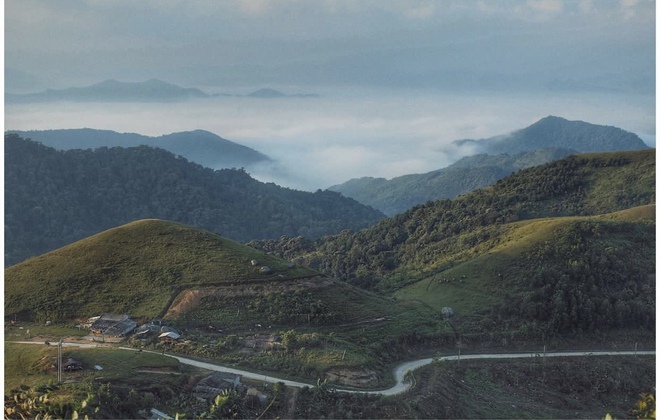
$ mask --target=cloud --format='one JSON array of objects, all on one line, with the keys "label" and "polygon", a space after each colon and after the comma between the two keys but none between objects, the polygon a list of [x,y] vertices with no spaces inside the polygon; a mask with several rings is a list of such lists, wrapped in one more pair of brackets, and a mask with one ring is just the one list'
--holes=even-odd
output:
[{"label": "cloud", "polygon": [[531,8],[537,11],[551,13],[558,13],[562,11],[564,5],[562,0],[528,0],[527,5]]},{"label": "cloud", "polygon": [[420,5],[411,9],[407,10],[405,13],[406,17],[413,19],[419,19],[423,20],[431,17],[435,14],[436,8],[434,3],[427,3],[429,4]]}]

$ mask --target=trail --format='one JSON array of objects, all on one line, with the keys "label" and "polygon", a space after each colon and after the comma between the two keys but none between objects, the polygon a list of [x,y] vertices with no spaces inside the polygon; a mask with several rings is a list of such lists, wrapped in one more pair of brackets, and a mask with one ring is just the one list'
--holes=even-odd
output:
[{"label": "trail", "polygon": [[[458,355],[443,356],[436,358],[425,358],[401,363],[392,372],[397,383],[392,387],[382,390],[360,390],[340,388],[335,387],[334,390],[342,392],[390,396],[400,394],[410,389],[413,384],[404,381],[407,373],[419,368],[431,364],[435,359],[439,362],[478,359],[507,359],[553,357],[579,357],[602,356],[644,356],[655,355],[656,351],[568,351],[566,352],[553,352],[501,353]],[[246,378],[272,383],[282,382],[287,386],[301,388],[306,386],[314,388],[315,384],[290,380],[210,363],[170,354],[164,355],[177,359],[180,363],[213,371],[220,371],[240,375]],[[101,346],[95,344],[75,343],[62,343],[66,347],[75,347],[92,348]],[[7,343],[30,344],[44,344],[41,342],[25,341]],[[136,351],[136,349],[123,347],[116,347],[122,350],[131,351]],[[160,354],[162,353],[148,351],[149,353]]]}]

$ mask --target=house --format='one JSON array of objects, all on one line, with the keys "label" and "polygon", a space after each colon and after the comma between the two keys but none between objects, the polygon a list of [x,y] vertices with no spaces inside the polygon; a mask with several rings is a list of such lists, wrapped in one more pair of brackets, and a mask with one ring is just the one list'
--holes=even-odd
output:
[{"label": "house", "polygon": [[225,390],[234,389],[241,385],[241,375],[232,374],[227,372],[214,372],[214,373],[206,377],[198,382],[193,389],[193,393],[196,397],[206,399],[212,399],[214,398]]},{"label": "house", "polygon": [[106,313],[96,319],[90,326],[91,331],[96,334],[103,334],[118,337],[123,337],[130,333],[137,327],[137,323],[128,317],[128,315],[108,314]]},{"label": "house", "polygon": [[[62,369],[65,371],[73,371],[82,370],[83,368],[83,363],[73,358],[67,358],[62,361]],[[53,368],[57,369],[57,362],[53,364]]]},{"label": "house", "polygon": [[162,342],[175,342],[181,337],[180,334],[178,334],[174,332],[162,332],[158,337],[158,339]]}]

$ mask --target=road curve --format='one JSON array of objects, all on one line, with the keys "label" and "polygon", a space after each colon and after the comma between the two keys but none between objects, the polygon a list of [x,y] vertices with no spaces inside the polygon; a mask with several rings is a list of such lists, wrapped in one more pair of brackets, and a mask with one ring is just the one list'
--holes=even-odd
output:
[{"label": "road curve", "polygon": [[[401,363],[393,371],[396,383],[393,387],[383,390],[361,390],[347,389],[335,387],[334,389],[342,392],[390,396],[405,392],[412,387],[412,383],[404,381],[407,373],[426,365],[431,364],[434,360],[441,361],[453,361],[475,359],[504,359],[527,358],[556,357],[616,356],[642,356],[655,355],[656,351],[570,351],[568,352],[540,352],[485,354],[452,355],[433,358],[427,358]],[[288,386],[301,388],[307,386],[312,387],[316,384],[294,381],[214,364],[195,360],[171,354],[164,355],[177,359],[180,363],[214,371],[228,372],[248,378],[271,383],[281,382]],[[99,345],[80,343],[62,343],[67,347],[74,347],[93,348]],[[44,344],[41,342],[23,341],[7,343],[30,344]],[[136,351],[134,348],[118,347],[123,350]],[[159,352],[153,352],[149,353],[162,354]],[[57,345],[56,342],[50,345]]]}]

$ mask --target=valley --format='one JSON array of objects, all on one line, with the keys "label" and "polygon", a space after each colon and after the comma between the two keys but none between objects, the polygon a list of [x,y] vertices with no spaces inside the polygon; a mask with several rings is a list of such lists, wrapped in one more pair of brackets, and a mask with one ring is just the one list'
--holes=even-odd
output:
[{"label": "valley", "polygon": [[[487,416],[488,406],[502,417],[548,417],[568,415],[590,417],[609,411],[626,413],[641,393],[651,392],[655,370],[653,354],[655,348],[655,150],[578,154],[518,171],[490,185],[450,200],[429,201],[389,218],[378,217],[363,228],[310,237],[295,235],[241,242],[201,227],[152,216],[120,224],[5,268],[6,362],[18,366],[5,389],[16,398],[38,398],[46,393],[62,403],[61,410],[84,410],[111,399],[123,402],[111,416],[133,416],[152,407],[172,414],[181,409],[194,418],[214,410],[254,417],[265,411],[271,416],[317,418],[324,412],[339,417],[434,417]],[[248,174],[229,170],[227,185],[238,184],[257,190],[268,215],[292,207],[291,197],[321,199],[310,213],[323,216],[330,206],[369,215],[366,209],[336,193],[301,193],[250,183]],[[56,343],[63,336],[98,348],[66,346],[65,355],[83,369],[65,374],[68,380],[45,391],[42,384],[52,379],[53,345],[24,352],[25,335],[40,343]],[[59,162],[65,154],[95,156],[91,151],[60,152],[10,136],[16,149],[41,165]],[[219,399],[194,396],[212,378],[217,364],[226,374],[241,375],[242,386],[213,391]],[[121,334],[84,329],[90,318],[133,319],[135,326]],[[186,173],[186,164],[156,150],[130,147],[120,153],[152,156],[181,165],[177,173]],[[595,391],[585,385],[595,366],[612,372]],[[470,394],[470,403],[458,407],[452,401],[461,399],[447,383]],[[414,363],[393,377],[392,370],[411,359]],[[35,220],[43,219],[50,201],[44,201]],[[223,171],[193,172],[202,179]],[[149,170],[134,161],[135,171],[149,174]],[[522,393],[530,404],[513,403]],[[9,231],[19,212],[14,211],[8,221]],[[57,233],[52,220],[44,232]],[[20,199],[45,197],[21,193]],[[209,187],[222,178],[208,178]],[[348,387],[356,394],[338,392]],[[51,185],[61,185],[53,175]]]}]

